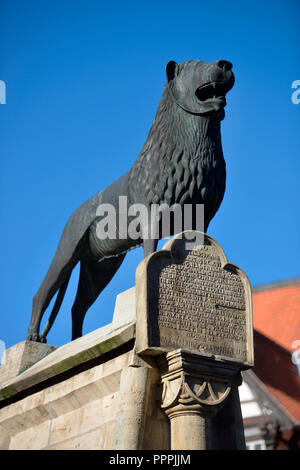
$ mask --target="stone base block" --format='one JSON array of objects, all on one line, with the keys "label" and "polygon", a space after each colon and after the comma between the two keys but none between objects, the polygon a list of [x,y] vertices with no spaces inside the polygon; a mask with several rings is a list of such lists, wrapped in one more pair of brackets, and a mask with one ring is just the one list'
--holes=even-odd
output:
[{"label": "stone base block", "polygon": [[135,298],[134,288],[118,295],[112,323],[57,348],[43,344],[26,341],[6,350],[5,366],[1,372],[0,395],[0,449],[17,450],[31,450],[48,449],[63,450],[158,449],[165,450],[169,449],[169,422],[157,401],[158,374],[157,369],[137,356],[134,349],[135,331]]},{"label": "stone base block", "polygon": [[11,347],[4,351],[1,368],[0,369],[0,385],[17,376],[45,357],[58,348],[55,346],[37,342],[25,340]]}]

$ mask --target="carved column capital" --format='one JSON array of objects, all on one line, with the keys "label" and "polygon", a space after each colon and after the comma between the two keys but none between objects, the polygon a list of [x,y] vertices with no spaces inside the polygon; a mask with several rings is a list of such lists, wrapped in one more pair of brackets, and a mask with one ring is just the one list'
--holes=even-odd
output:
[{"label": "carved column capital", "polygon": [[161,370],[161,381],[163,385],[162,398],[161,406],[170,419],[183,414],[199,414],[203,417],[211,417],[215,415],[224,403],[230,392],[232,384],[240,382],[240,377],[239,370],[231,364],[218,363],[214,358],[197,355],[179,349],[166,354],[165,358],[160,358],[159,362]]},{"label": "carved column capital", "polygon": [[167,377],[162,378],[163,388],[162,402],[161,407],[171,419],[175,414],[189,412],[198,413],[204,415],[213,416],[218,411],[219,407],[229,394],[231,387],[230,382],[220,382],[209,377],[197,376],[182,372],[178,374],[174,373]]}]

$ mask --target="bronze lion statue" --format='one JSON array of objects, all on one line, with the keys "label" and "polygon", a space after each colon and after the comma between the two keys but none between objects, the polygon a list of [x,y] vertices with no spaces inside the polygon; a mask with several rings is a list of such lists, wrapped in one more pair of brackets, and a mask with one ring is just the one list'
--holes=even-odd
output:
[{"label": "bronze lion statue", "polygon": [[[140,235],[134,238],[122,235],[130,222],[130,218],[124,221],[120,215],[115,219],[116,237],[99,237],[97,226],[100,219],[98,209],[106,204],[112,205],[119,214],[120,196],[126,197],[128,205],[141,204],[150,210],[154,204],[180,205],[183,209],[187,204],[194,206],[204,204],[204,232],[221,204],[225,189],[226,172],[221,143],[220,123],[225,115],[226,95],[235,82],[231,63],[224,60],[209,63],[193,60],[178,64],[172,60],[168,63],[166,69],[167,79],[154,121],[143,148],[133,166],[126,174],[83,204],[73,213],[67,222],[51,265],[38,291],[33,299],[33,309],[27,339],[35,341],[46,342],[46,336],[55,319],[60,307],[73,269],[80,261],[80,274],[77,293],[72,310],[72,340],[82,335],[83,320],[87,311],[111,279],[121,264],[128,250],[143,243],[145,257],[156,250],[161,231],[159,227],[155,227],[158,238],[149,236],[147,231],[154,220],[145,217],[140,224]],[[51,300],[57,292],[56,301],[44,330],[40,333],[41,319]],[[194,212],[190,229],[194,228],[196,222]],[[170,235],[174,232],[172,223]],[[161,218],[155,222],[159,226]]]}]

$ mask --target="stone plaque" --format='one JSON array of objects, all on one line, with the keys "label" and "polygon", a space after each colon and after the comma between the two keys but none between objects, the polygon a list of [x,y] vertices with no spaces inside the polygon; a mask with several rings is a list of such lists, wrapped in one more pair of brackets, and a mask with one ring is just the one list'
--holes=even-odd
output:
[{"label": "stone plaque", "polygon": [[[253,337],[251,295],[250,285],[246,275],[240,268],[228,263],[224,252],[214,239],[203,233],[194,243],[186,239],[191,236],[191,232],[185,232],[168,241],[162,250],[152,254],[139,265],[136,275],[137,319],[137,352],[154,355],[179,348],[192,352],[241,362],[245,368],[253,366]],[[201,243],[197,242],[201,237]]]}]

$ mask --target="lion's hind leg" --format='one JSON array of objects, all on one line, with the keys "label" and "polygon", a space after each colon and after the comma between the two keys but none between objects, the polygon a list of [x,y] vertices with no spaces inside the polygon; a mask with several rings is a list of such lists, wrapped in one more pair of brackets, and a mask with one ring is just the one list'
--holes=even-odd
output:
[{"label": "lion's hind leg", "polygon": [[[45,342],[45,337],[39,336],[40,325],[43,315],[57,291],[61,289],[68,281],[71,274],[79,259],[80,258],[74,256],[69,261],[64,264],[55,256],[46,275],[38,291],[33,298],[33,302],[32,313],[27,338],[28,340]],[[59,302],[56,302],[56,307],[57,305]]]},{"label": "lion's hind leg", "polygon": [[102,291],[110,281],[120,266],[126,254],[115,256],[109,258],[105,258],[99,261],[95,259],[81,260],[80,273],[77,293],[74,304],[72,308],[72,340],[82,336],[82,330],[84,318],[87,311],[97,298]]}]

